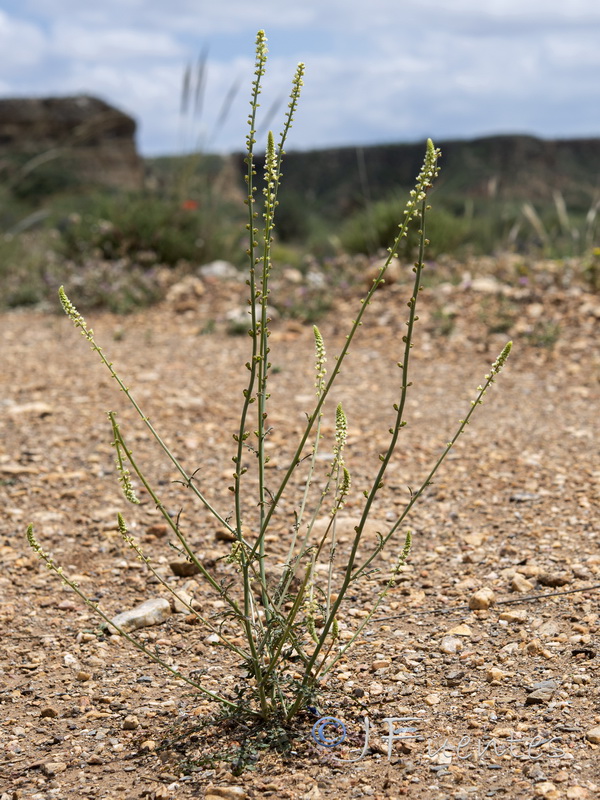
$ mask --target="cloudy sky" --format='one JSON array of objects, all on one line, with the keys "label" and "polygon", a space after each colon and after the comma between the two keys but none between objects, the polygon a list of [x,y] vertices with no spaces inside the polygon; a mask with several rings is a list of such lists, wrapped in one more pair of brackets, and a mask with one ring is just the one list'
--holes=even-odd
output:
[{"label": "cloudy sky", "polygon": [[[199,143],[204,149],[226,151],[243,149],[256,30],[265,28],[269,42],[269,74],[262,97],[265,114],[285,97],[297,62],[306,62],[306,77],[300,109],[289,141],[290,149],[422,140],[426,135],[438,140],[501,133],[527,133],[547,138],[600,136],[600,0],[297,0],[0,0],[0,96],[50,96],[85,93],[96,95],[132,114],[138,120],[138,145],[145,155],[180,152]],[[187,64],[197,64],[203,53],[207,62],[200,114],[183,119],[180,113],[182,78]],[[277,128],[282,109],[270,124]]]}]

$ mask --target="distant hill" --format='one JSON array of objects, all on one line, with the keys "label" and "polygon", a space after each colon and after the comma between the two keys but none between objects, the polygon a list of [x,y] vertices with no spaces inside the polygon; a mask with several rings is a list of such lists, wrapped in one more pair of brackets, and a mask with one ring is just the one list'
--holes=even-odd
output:
[{"label": "distant hill", "polygon": [[[442,150],[441,173],[435,189],[437,195],[446,199],[456,196],[503,201],[530,201],[551,202],[553,192],[559,190],[572,211],[586,211],[594,198],[600,196],[600,139],[544,140],[522,135],[501,135],[462,141],[434,142]],[[411,143],[305,151],[289,151],[285,157],[283,183],[286,197],[293,195],[298,202],[324,210],[332,218],[343,218],[369,203],[385,197],[398,190],[410,187],[421,166],[424,152],[424,143]],[[242,156],[237,156],[239,167],[243,170]]]}]

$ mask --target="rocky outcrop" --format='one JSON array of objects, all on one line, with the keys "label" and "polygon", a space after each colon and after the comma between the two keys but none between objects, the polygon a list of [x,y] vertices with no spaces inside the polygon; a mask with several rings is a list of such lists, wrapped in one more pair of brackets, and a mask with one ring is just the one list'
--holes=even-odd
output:
[{"label": "rocky outcrop", "polygon": [[52,98],[18,98],[0,99],[0,160],[15,169],[28,173],[50,163],[59,164],[71,172],[81,181],[128,188],[139,188],[143,178],[143,166],[135,145],[136,123],[134,119],[103,101],[93,97],[83,95],[74,97]]}]

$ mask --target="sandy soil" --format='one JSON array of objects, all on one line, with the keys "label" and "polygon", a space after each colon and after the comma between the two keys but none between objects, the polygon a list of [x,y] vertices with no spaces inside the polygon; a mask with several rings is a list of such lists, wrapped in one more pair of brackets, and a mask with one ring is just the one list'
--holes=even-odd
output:
[{"label": "sandy soil", "polygon": [[[157,511],[143,494],[141,506],[127,506],[119,493],[106,410],[116,410],[124,433],[174,514],[180,510],[190,542],[223,577],[232,567],[219,560],[231,549],[181,486],[108,374],[66,318],[29,310],[0,316],[3,368],[0,425],[1,571],[0,580],[0,700],[2,704],[0,790],[1,799],[246,797],[327,798],[594,798],[600,790],[599,590],[600,586],[599,299],[582,288],[539,277],[539,281],[443,284],[425,292],[414,355],[408,422],[374,517],[374,528],[395,517],[467,410],[476,388],[508,337],[516,342],[509,363],[425,499],[409,518],[415,541],[408,566],[348,658],[335,669],[320,707],[299,717],[291,751],[245,753],[250,768],[235,776],[241,734],[210,718],[211,706],[117,637],[103,634],[93,613],[54,577],[27,547],[25,529],[32,522],[41,543],[110,615],[165,593],[119,537],[115,513],[122,510],[133,533],[177,587],[191,581],[173,576],[168,563],[176,559]],[[226,313],[240,304],[239,287],[211,285],[179,314],[168,304],[123,319],[103,314],[89,319],[99,341],[161,434],[223,512],[229,514],[232,444],[250,339],[225,335]],[[348,463],[356,489],[343,514],[350,528],[360,509],[361,493],[385,443],[398,391],[400,345],[406,310],[406,287],[400,283],[379,292],[333,399],[343,401],[349,420]],[[310,407],[314,382],[311,326],[283,320],[273,323],[271,473],[275,482]],[[174,613],[162,624],[139,632],[148,645],[185,670],[202,670],[207,684],[230,694],[242,673],[186,614]],[[351,297],[339,297],[321,326],[332,362],[352,313]],[[349,599],[343,620],[349,630],[357,625],[393,559],[393,551],[368,586]],[[347,742],[329,750],[317,745],[310,730],[325,714],[346,722]],[[270,537],[275,554],[284,553],[292,498]],[[470,610],[474,593],[487,586],[496,598],[489,608]],[[194,595],[209,612],[220,603],[194,578]],[[414,729],[388,743],[388,717],[411,718],[394,725]],[[364,757],[356,761],[363,747],[365,716],[373,728]],[[325,416],[325,432],[331,440],[334,401]],[[341,530],[341,559],[350,539]]]}]

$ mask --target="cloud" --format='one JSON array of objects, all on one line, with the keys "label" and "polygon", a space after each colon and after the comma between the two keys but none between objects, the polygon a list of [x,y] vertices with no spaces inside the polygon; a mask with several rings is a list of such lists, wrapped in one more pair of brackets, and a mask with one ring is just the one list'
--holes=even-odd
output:
[{"label": "cloud", "polygon": [[29,22],[12,17],[0,9],[0,52],[2,52],[3,76],[13,74],[24,67],[30,67],[42,62],[46,53],[46,42],[43,34],[37,26]]},{"label": "cloud", "polygon": [[114,62],[133,61],[145,58],[157,60],[168,58],[182,58],[185,50],[172,35],[159,31],[146,31],[123,27],[89,28],[80,23],[60,22],[53,28],[51,38],[51,48],[53,53],[62,59],[69,58],[90,62],[97,61],[107,61]]},{"label": "cloud", "polygon": [[[292,146],[308,147],[423,138],[427,134],[443,138],[512,131],[552,135],[599,134],[596,110],[600,104],[600,4],[595,0],[456,0],[423,0],[409,4],[391,0],[309,0],[299,3],[276,0],[169,0],[104,0],[100,3],[83,3],[79,0],[5,0],[0,17],[0,46],[4,55],[0,69],[0,89],[9,94],[58,94],[86,92],[99,95],[132,113],[140,122],[140,143],[144,152],[167,152],[209,137],[232,85],[243,84],[213,144],[223,150],[241,149],[244,143],[256,28],[264,26],[269,37],[270,66],[262,99],[265,113],[272,103],[286,97],[297,60],[307,61],[306,85],[290,141]],[[208,49],[206,95],[201,118],[189,123],[184,137],[178,109],[183,68],[207,45]]]}]

